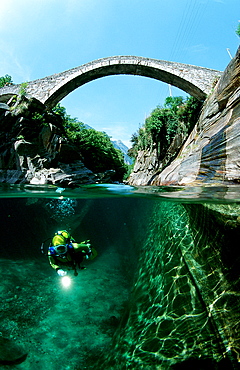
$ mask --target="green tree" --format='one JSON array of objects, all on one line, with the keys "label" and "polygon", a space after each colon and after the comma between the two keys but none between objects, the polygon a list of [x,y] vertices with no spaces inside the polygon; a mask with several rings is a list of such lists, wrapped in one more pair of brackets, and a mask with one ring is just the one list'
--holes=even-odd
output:
[{"label": "green tree", "polygon": [[80,130],[81,127],[84,127],[84,125],[81,121],[80,123],[77,118],[74,118],[67,114],[66,108],[64,107],[59,103],[52,109],[53,112],[59,116],[67,133],[67,135],[72,136],[73,136],[74,139],[74,134],[75,130],[76,132]]},{"label": "green tree", "polygon": [[239,22],[236,32],[236,33],[240,38],[240,24]]},{"label": "green tree", "polygon": [[179,109],[183,104],[183,97],[167,97],[163,107],[159,106],[153,110],[150,116],[146,119],[145,123],[146,133],[150,133],[152,140],[151,145],[157,149],[157,155],[160,160],[164,157],[166,152],[174,137],[178,131],[179,125],[179,117],[178,113]]},{"label": "green tree", "polygon": [[165,108],[170,110],[173,113],[177,114],[178,110],[179,110],[180,106],[182,106],[184,102],[184,98],[181,96],[177,97],[167,97],[165,100],[164,106]]},{"label": "green tree", "polygon": [[5,86],[11,85],[13,84],[12,77],[10,75],[6,74],[5,76],[0,77],[0,88],[4,87]]},{"label": "green tree", "polygon": [[144,149],[156,149],[159,160],[163,159],[176,134],[182,133],[189,134],[197,120],[199,112],[203,102],[193,97],[188,97],[185,99],[182,97],[167,97],[163,106],[157,106],[146,120],[143,127],[138,130],[138,132],[133,135],[131,139],[133,146],[129,151],[129,155],[136,158],[138,151]]},{"label": "green tree", "polygon": [[114,147],[108,135],[104,132],[97,131],[92,128],[86,128],[85,124],[67,114],[66,109],[59,104],[54,109],[55,113],[61,116],[65,130],[67,138],[73,142],[79,149],[83,157],[83,161],[86,166],[94,172],[104,172],[108,170],[114,170],[115,172],[114,180],[118,181],[122,181],[124,175],[127,171],[127,167],[124,162],[124,157],[121,151]]},{"label": "green tree", "polygon": [[116,172],[115,179],[121,181],[123,177],[127,170],[126,166],[124,163],[124,159],[123,155],[120,150],[116,149],[113,145],[108,135],[104,132],[97,131],[91,128],[90,129],[80,126],[77,131],[73,134],[69,136],[79,148],[83,156],[85,165],[94,172],[103,172],[109,170],[113,170]]}]

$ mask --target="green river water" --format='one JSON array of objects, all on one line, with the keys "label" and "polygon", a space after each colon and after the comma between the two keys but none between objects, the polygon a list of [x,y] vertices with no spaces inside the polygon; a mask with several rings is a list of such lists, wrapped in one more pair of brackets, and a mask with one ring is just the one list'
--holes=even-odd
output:
[{"label": "green river water", "polygon": [[[131,369],[155,370],[166,369],[238,369],[240,358],[239,268],[240,258],[240,186],[176,187],[133,187],[125,185],[106,184],[83,186],[76,189],[27,185],[2,185],[0,189],[1,219],[0,270],[1,279],[0,294],[0,369],[30,370]],[[45,254],[50,240],[56,231],[68,229],[77,242],[89,240],[99,254],[94,260],[85,262],[86,269],[80,271],[76,277],[70,271],[71,285],[65,288],[61,283],[61,279],[51,267]]]}]

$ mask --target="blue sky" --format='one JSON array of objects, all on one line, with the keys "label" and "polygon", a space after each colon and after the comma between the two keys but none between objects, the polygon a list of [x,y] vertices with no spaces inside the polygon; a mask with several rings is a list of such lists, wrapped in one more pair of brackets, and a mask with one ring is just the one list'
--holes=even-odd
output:
[{"label": "blue sky", "polygon": [[[0,0],[0,76],[7,74],[12,76],[14,83],[20,83],[33,80],[70,69],[100,58],[117,55],[133,55],[191,64],[223,71],[231,59],[227,49],[233,57],[239,45],[239,38],[235,33],[240,17],[240,0]],[[114,139],[119,139],[129,146],[131,136],[143,124],[145,119],[157,105],[162,105],[169,94],[169,86],[159,81],[144,77],[119,75],[105,77],[91,82],[77,89],[62,100],[61,104],[65,106],[70,115],[100,131],[104,131]],[[183,91],[172,88],[173,96],[186,95]]]}]

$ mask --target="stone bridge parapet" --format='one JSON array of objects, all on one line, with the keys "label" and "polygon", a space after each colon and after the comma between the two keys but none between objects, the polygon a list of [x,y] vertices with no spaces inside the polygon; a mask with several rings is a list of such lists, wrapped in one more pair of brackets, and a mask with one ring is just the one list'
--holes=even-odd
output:
[{"label": "stone bridge parapet", "polygon": [[[50,108],[54,106],[72,91],[88,82],[105,76],[122,74],[143,76],[159,80],[177,87],[191,95],[203,100],[212,90],[214,85],[222,74],[222,72],[206,68],[180,63],[142,57],[132,56],[114,56],[96,60],[72,69],[36,80],[28,82],[26,88],[26,92],[29,97],[35,97]],[[17,94],[18,96],[22,84],[7,86],[0,89],[0,102],[7,102],[10,96]]]}]

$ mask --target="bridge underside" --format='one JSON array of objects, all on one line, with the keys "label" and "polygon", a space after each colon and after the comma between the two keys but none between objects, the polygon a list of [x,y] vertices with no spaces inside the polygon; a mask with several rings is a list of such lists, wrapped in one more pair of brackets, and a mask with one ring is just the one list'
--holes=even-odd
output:
[{"label": "bridge underside", "polygon": [[11,98],[11,97],[15,95],[14,93],[8,93],[10,94],[6,94],[0,95],[0,103],[7,103]]},{"label": "bridge underside", "polygon": [[83,85],[87,83],[96,79],[112,75],[130,75],[141,76],[155,79],[169,84],[175,86],[193,96],[200,99],[206,99],[206,94],[202,90],[192,83],[178,76],[168,72],[157,69],[152,67],[121,64],[120,65],[104,66],[84,73],[70,80],[62,86],[57,89],[46,99],[44,103],[51,108],[54,106],[71,92]]}]

